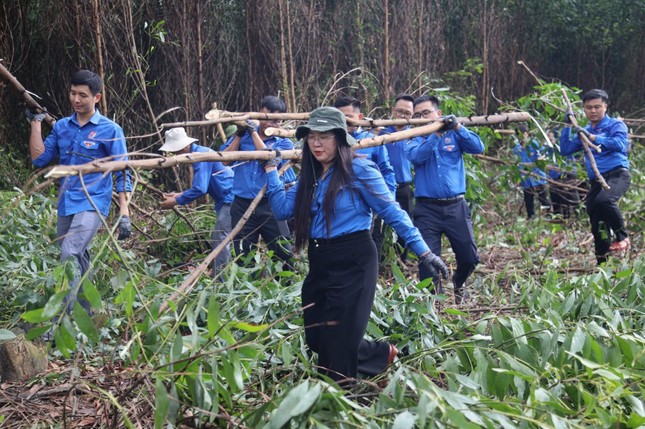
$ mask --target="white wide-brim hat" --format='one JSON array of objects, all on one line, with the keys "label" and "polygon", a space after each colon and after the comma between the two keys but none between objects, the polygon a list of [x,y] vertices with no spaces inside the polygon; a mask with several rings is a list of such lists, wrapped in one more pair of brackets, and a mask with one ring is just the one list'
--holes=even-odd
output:
[{"label": "white wide-brim hat", "polygon": [[160,151],[167,152],[176,152],[180,150],[193,143],[198,141],[198,139],[188,137],[184,128],[180,127],[176,128],[173,128],[165,132],[165,142],[159,149]]}]

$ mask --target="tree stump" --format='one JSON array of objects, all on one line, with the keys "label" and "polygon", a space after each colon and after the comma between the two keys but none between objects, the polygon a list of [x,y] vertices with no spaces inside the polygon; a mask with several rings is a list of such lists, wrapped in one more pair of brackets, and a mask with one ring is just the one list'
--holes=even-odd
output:
[{"label": "tree stump", "polygon": [[6,341],[0,343],[0,380],[3,382],[13,382],[24,381],[45,370],[48,365],[47,355],[44,349],[40,348],[24,338],[24,336],[20,336],[13,339]]}]

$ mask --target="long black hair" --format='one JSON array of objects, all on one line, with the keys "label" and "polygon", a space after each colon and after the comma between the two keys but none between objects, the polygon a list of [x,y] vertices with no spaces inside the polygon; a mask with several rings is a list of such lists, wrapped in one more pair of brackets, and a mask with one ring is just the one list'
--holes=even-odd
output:
[{"label": "long black hair", "polygon": [[[308,244],[311,220],[311,205],[323,172],[322,164],[312,155],[305,137],[305,143],[303,147],[301,168],[296,196],[294,218],[295,250],[301,250]],[[355,177],[352,164],[355,153],[345,142],[345,130],[334,130],[336,147],[336,156],[333,162],[330,181],[324,197],[323,211],[326,223],[328,238],[331,232],[331,219],[334,214],[336,197],[339,191],[345,187],[351,187]]]}]

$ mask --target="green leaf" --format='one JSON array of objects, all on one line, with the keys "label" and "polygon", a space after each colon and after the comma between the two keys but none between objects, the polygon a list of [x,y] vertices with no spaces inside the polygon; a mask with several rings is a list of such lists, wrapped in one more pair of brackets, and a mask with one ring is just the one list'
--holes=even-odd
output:
[{"label": "green leaf", "polygon": [[261,324],[259,325],[245,322],[237,321],[239,322],[235,322],[231,323],[231,326],[238,329],[245,330],[243,331],[254,333],[266,330],[270,325],[268,324]]},{"label": "green leaf", "polygon": [[82,285],[83,294],[93,309],[98,310],[104,309],[100,295],[98,291],[92,282],[87,279],[86,278]]},{"label": "green leaf", "polygon": [[221,325],[220,322],[220,316],[219,303],[214,293],[210,298],[208,307],[207,322],[207,326],[210,338],[214,337]]},{"label": "green leaf", "polygon": [[14,339],[16,338],[16,336],[12,331],[5,329],[0,329],[0,341],[4,341]]},{"label": "green leaf", "polygon": [[80,330],[84,334],[93,342],[95,343],[99,341],[98,333],[94,324],[92,320],[85,309],[77,302],[74,302],[73,313],[74,319]]},{"label": "green leaf", "polygon": [[169,398],[167,392],[161,379],[157,379],[156,383],[155,396],[155,412],[154,417],[155,425],[155,429],[159,429],[163,428],[164,423],[166,420],[167,413],[169,408]]},{"label": "green leaf", "polygon": [[410,429],[414,428],[416,423],[417,417],[408,411],[404,411],[404,412],[400,414],[396,417],[392,426],[392,429]]},{"label": "green leaf", "polygon": [[280,429],[291,419],[304,413],[312,407],[319,399],[321,392],[321,386],[315,383],[310,390],[308,381],[305,381],[292,389],[280,403],[279,407],[273,412],[270,422],[270,429]]},{"label": "green leaf", "polygon": [[63,302],[69,291],[65,290],[57,293],[50,297],[47,303],[43,309],[42,316],[44,320],[48,320],[57,315],[62,311]]},{"label": "green leaf", "polygon": [[584,346],[587,334],[578,326],[572,339],[571,344],[569,351],[574,354],[576,354],[582,350]]}]

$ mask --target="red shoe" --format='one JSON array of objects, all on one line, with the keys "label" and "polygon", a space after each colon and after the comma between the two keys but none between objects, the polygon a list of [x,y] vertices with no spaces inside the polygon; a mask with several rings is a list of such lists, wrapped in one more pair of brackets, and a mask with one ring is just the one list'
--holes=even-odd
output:
[{"label": "red shoe", "polygon": [[628,237],[624,239],[625,240],[615,242],[610,245],[609,250],[612,252],[619,252],[628,250],[631,246],[631,245],[629,237]]},{"label": "red shoe", "polygon": [[389,344],[389,354],[387,362],[387,366],[390,366],[393,362],[395,358],[398,354],[398,350],[393,344]]}]

